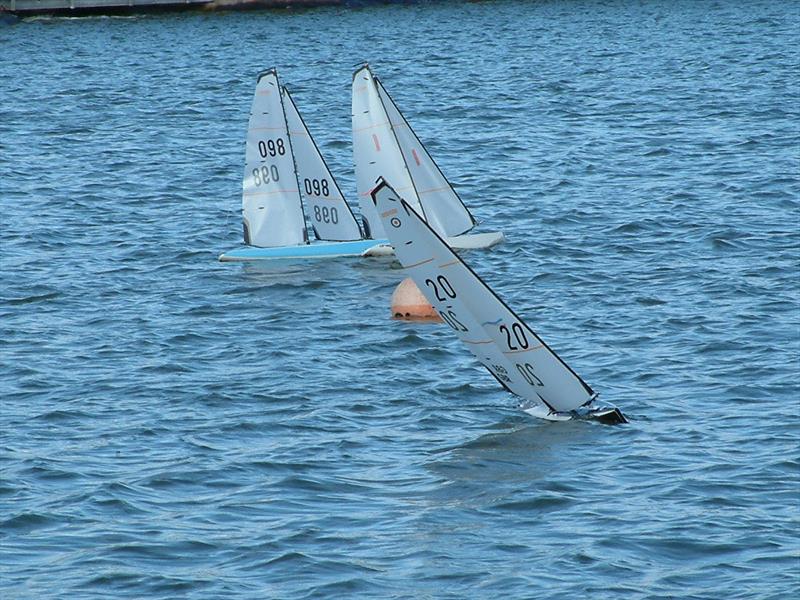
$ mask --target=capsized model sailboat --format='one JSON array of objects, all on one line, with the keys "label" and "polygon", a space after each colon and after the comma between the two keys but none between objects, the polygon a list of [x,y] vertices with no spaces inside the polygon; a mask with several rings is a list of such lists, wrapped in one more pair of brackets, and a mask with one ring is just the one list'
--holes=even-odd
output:
[{"label": "capsized model sailboat", "polygon": [[[382,241],[362,239],[361,230],[340,189],[317,147],[288,91],[281,86],[275,68],[259,74],[248,125],[243,183],[243,222],[245,247],[229,251],[219,257],[220,261],[244,261],[280,258],[295,258],[359,256]],[[318,243],[309,243],[303,203],[308,207],[311,226]]]},{"label": "capsized model sailboat", "polygon": [[597,405],[595,392],[462,261],[414,208],[381,179],[371,194],[378,215],[400,262],[442,318],[506,390],[523,398],[522,409],[534,416],[549,420],[566,420],[576,418],[593,418],[606,423],[624,423],[628,421],[617,407]]},{"label": "capsized model sailboat", "polygon": [[385,238],[386,234],[373,204],[370,193],[379,177],[392,182],[397,190],[440,236],[445,238],[450,246],[457,249],[485,248],[503,241],[503,234],[499,232],[465,235],[476,225],[476,221],[403,116],[377,76],[373,74],[369,66],[365,64],[355,71],[353,78],[352,109],[353,123],[353,147],[359,200],[366,237]]}]

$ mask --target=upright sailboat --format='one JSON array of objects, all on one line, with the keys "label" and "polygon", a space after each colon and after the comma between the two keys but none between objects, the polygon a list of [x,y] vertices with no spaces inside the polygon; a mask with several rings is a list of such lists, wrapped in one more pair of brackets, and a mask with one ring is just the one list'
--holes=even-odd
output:
[{"label": "upright sailboat", "polygon": [[445,322],[506,390],[522,398],[522,408],[531,415],[550,420],[566,420],[574,418],[592,418],[608,423],[623,423],[627,421],[617,407],[596,405],[596,392],[493,292],[421,217],[411,203],[406,201],[385,181],[381,179],[371,195],[376,211],[402,265]]},{"label": "upright sailboat", "polygon": [[[281,86],[276,69],[270,69],[259,74],[248,125],[242,195],[244,241],[247,247],[233,250],[220,256],[220,261],[245,261],[278,258],[294,258],[358,256],[381,242],[363,239],[358,223],[303,120],[288,90]],[[304,205],[307,209],[312,231],[319,243],[310,244]]]},{"label": "upright sailboat", "polygon": [[477,224],[474,218],[417,136],[388,93],[382,83],[366,63],[355,71],[353,78],[352,111],[353,119],[353,146],[359,203],[367,237],[384,238],[386,234],[369,195],[380,177],[392,182],[396,189],[428,224],[454,248],[479,248],[488,247],[502,241],[504,236],[499,232],[465,235]]}]

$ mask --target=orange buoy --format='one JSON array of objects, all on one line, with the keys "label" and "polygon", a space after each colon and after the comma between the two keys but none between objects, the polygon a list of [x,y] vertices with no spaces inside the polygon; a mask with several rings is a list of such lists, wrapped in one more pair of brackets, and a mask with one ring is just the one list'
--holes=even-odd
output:
[{"label": "orange buoy", "polygon": [[442,320],[438,313],[433,308],[411,278],[405,278],[397,287],[392,294],[391,303],[392,318],[407,320],[413,320],[441,322]]}]

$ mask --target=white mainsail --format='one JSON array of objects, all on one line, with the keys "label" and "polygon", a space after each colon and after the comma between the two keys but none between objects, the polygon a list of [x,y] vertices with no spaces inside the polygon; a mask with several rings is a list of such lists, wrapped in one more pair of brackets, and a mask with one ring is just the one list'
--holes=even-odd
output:
[{"label": "white mainsail", "polygon": [[392,181],[400,193],[414,206],[417,211],[424,212],[420,207],[416,192],[401,151],[379,93],[374,77],[367,65],[354,72],[352,87],[352,109],[353,149],[359,205],[365,226],[365,235],[374,239],[384,238],[385,234],[370,194],[380,176]]},{"label": "white mainsail", "polygon": [[564,418],[556,414],[572,411],[590,402],[595,395],[592,389],[529,328],[450,248],[407,202],[384,181],[380,181],[371,194],[397,258],[435,309],[476,357],[506,389],[528,401],[527,412],[546,418]]},{"label": "white mainsail", "polygon": [[243,211],[245,243],[260,247],[272,247],[305,244],[308,239],[291,145],[277,72],[272,69],[259,74],[248,126],[243,184]]},{"label": "white mainsail", "polygon": [[308,210],[308,215],[318,239],[333,241],[361,240],[361,232],[354,216],[343,196],[339,187],[323,158],[314,140],[310,134],[288,90],[284,86],[283,91],[284,107],[295,161],[298,180],[302,197]]}]

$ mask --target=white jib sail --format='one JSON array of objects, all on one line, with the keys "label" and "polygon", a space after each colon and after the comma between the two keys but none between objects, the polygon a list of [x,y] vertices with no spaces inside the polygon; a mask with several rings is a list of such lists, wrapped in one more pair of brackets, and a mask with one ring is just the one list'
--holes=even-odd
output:
[{"label": "white jib sail", "polygon": [[260,247],[278,247],[308,243],[307,234],[293,157],[281,95],[281,89],[275,69],[260,74],[256,88],[247,133],[245,167],[243,182],[243,210],[245,243]]},{"label": "white jib sail", "polygon": [[[440,234],[449,237],[463,234],[474,227],[475,222],[471,214],[417,136],[386,91],[379,79],[375,76],[376,85],[415,188],[416,195],[423,208],[426,221]],[[384,177],[390,182],[390,177]]]},{"label": "white jib sail", "polygon": [[386,237],[381,223],[369,194],[375,186],[378,178],[383,177],[394,184],[399,193],[420,212],[424,212],[420,207],[414,186],[376,85],[375,80],[368,66],[365,65],[354,73],[352,88],[352,109],[353,149],[359,204],[364,221],[366,237],[377,239]]},{"label": "white jib sail", "polygon": [[361,232],[355,218],[308,130],[288,91],[283,87],[284,106],[296,167],[297,176],[301,194],[308,211],[308,215],[318,239],[336,241],[361,240]]},{"label": "white jib sail", "polygon": [[544,414],[572,411],[589,402],[594,396],[592,389],[543,342],[448,246],[418,214],[385,182],[380,182],[372,194],[390,242],[394,247],[397,258],[435,309],[482,364],[511,392],[542,408]]}]

